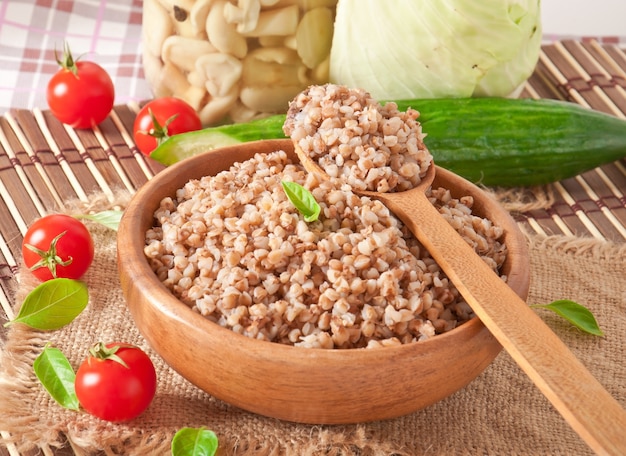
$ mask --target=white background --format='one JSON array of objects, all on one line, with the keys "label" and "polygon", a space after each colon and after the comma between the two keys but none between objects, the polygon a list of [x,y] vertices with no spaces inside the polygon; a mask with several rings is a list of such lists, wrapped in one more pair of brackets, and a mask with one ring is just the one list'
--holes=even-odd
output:
[{"label": "white background", "polygon": [[547,35],[560,35],[613,36],[626,37],[626,0],[542,0],[541,7],[542,11],[543,33]]}]

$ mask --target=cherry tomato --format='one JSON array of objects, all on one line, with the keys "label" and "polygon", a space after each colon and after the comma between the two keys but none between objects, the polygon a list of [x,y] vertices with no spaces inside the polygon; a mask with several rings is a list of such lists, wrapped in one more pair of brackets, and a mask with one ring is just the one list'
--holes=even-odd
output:
[{"label": "cherry tomato", "polygon": [[101,66],[94,62],[74,60],[66,44],[63,60],[57,59],[61,69],[51,77],[47,86],[47,101],[51,112],[58,120],[77,129],[90,128],[102,122],[111,112],[114,102],[115,93],[113,83],[108,73]]},{"label": "cherry tomato", "polygon": [[135,143],[141,152],[148,155],[160,144],[172,135],[198,130],[202,128],[202,123],[197,113],[189,104],[182,100],[175,97],[161,97],[153,100],[144,105],[138,114],[135,120],[133,130]]},{"label": "cherry tomato", "polygon": [[88,230],[82,222],[73,217],[62,214],[51,214],[36,220],[28,229],[24,236],[22,243],[22,255],[24,263],[40,281],[46,281],[58,277],[73,279],[80,279],[88,269],[94,259],[94,246],[92,238]]},{"label": "cherry tomato", "polygon": [[104,420],[115,422],[129,421],[137,417],[147,409],[156,393],[156,373],[153,364],[148,355],[136,346],[120,343],[96,343],[90,350],[90,354],[80,365],[75,378],[75,391],[80,404],[89,413]]}]

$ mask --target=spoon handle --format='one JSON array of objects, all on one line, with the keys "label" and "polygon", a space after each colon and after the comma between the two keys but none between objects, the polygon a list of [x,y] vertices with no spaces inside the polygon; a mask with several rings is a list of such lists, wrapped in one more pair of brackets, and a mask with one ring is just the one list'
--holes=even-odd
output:
[{"label": "spoon handle", "polygon": [[592,450],[601,455],[626,455],[626,412],[621,406],[574,355],[562,341],[543,321],[474,251],[439,213],[422,192],[400,192],[376,196],[401,219],[428,250],[457,288],[480,319],[509,354]]}]

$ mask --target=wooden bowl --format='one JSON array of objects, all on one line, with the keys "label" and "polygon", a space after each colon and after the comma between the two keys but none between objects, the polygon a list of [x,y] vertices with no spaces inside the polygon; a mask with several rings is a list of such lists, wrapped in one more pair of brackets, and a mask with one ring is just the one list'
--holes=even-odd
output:
[{"label": "wooden bowl", "polygon": [[[236,162],[250,158],[255,154],[283,149],[295,158],[290,140],[269,140],[218,149],[184,160],[162,171],[138,191],[125,211],[118,231],[118,260],[122,289],[138,329],[153,348],[170,366],[195,385],[217,398],[243,409],[270,417],[297,422],[316,424],[355,423],[396,417],[427,407],[464,387],[487,367],[501,350],[501,346],[479,320],[475,318],[451,331],[422,342],[379,349],[324,350],[295,347],[251,339],[221,327],[196,313],[172,295],[153,273],[143,253],[145,232],[153,223],[153,214],[162,198],[172,195],[190,179],[215,174]],[[505,239],[509,252],[503,271],[508,277],[508,283],[522,299],[526,299],[529,285],[529,259],[525,240],[513,219],[499,205],[473,184],[443,169],[438,169],[435,183],[451,190],[453,195],[474,195],[474,211],[505,228]]]}]

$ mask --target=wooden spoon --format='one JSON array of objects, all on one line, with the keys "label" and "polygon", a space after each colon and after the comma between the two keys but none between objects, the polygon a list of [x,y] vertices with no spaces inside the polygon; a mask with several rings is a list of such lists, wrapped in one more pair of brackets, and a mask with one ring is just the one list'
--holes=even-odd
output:
[{"label": "wooden spoon", "polygon": [[[436,169],[433,162],[419,186],[407,191],[391,193],[363,191],[355,192],[381,200],[404,223],[427,249],[488,329],[570,425],[597,454],[626,456],[626,412],[533,310],[486,264],[441,215],[424,194],[435,178]],[[295,150],[304,167],[322,179],[330,178],[316,162],[296,144]]]}]

